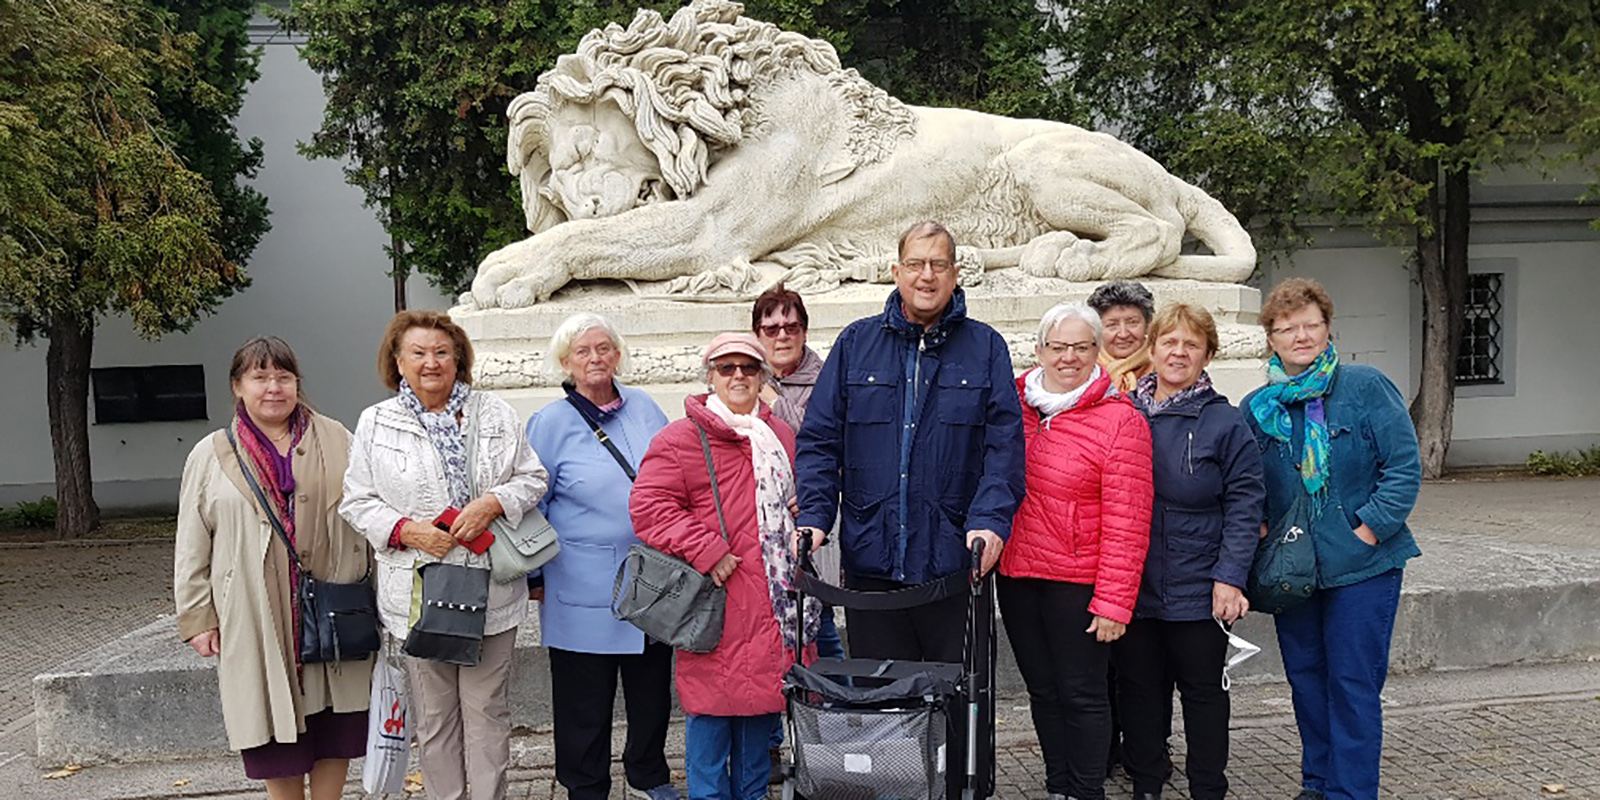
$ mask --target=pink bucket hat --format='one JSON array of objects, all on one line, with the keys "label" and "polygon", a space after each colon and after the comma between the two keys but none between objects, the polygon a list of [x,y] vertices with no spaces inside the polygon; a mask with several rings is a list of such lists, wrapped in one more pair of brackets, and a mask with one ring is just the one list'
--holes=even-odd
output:
[{"label": "pink bucket hat", "polygon": [[754,358],[758,363],[766,364],[767,358],[764,349],[754,334],[741,332],[725,332],[715,336],[705,350],[702,360],[702,366],[709,365],[714,359],[731,354],[743,354]]}]

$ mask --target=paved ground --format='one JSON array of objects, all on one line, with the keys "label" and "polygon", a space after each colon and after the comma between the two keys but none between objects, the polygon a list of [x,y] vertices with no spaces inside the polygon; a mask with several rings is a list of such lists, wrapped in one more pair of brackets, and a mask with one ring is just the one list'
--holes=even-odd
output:
[{"label": "paved ground", "polygon": [[[48,779],[32,760],[31,676],[170,612],[170,540],[138,543],[27,547],[0,545],[0,629],[6,632],[0,656],[0,798],[259,797],[259,790],[240,777],[235,760],[93,767],[65,778]],[[1537,797],[1600,798],[1600,665],[1565,665],[1410,677],[1391,683],[1384,795],[1400,798]],[[1412,521],[1427,549],[1427,530],[1513,541],[1600,549],[1600,479],[1550,480],[1468,480],[1428,483]],[[1271,684],[1235,688],[1234,795],[1243,798],[1290,798],[1295,792],[1298,750],[1284,686]],[[1043,797],[1042,769],[1025,708],[1013,706],[1001,714],[1001,797]],[[547,733],[518,736],[514,798],[556,798]],[[1108,797],[1129,797],[1127,782],[1119,779],[1108,784]],[[1186,798],[1180,776],[1166,796]]]}]

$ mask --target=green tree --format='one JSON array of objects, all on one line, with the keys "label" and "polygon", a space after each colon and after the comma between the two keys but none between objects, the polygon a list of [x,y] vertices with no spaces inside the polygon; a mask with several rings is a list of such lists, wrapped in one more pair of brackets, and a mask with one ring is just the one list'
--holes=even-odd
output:
[{"label": "green tree", "polygon": [[1059,45],[1067,55],[1064,84],[1072,110],[1095,124],[1119,131],[1180,174],[1191,176],[1282,245],[1304,241],[1300,222],[1329,214],[1361,222],[1409,250],[1422,291],[1423,346],[1418,393],[1412,405],[1426,476],[1441,474],[1452,433],[1455,372],[1466,295],[1471,177],[1499,164],[1540,164],[1567,143],[1593,153],[1594,121],[1600,113],[1600,6],[1569,0],[1436,0],[1426,3],[1343,0],[1285,3],[1270,0],[1076,0],[1061,5]]},{"label": "green tree", "polygon": [[204,83],[192,79],[197,35],[167,28],[165,16],[132,0],[0,0],[0,313],[22,340],[47,336],[47,390],[58,499],[57,536],[77,536],[98,526],[98,509],[93,497],[87,430],[88,381],[95,325],[104,313],[126,313],[142,336],[187,328],[220,299],[246,283],[241,270],[228,258],[220,232],[223,217],[206,177],[188,169],[174,151],[154,100],[153,86],[187,86],[197,100],[208,98]]},{"label": "green tree", "polygon": [[[277,15],[286,27],[307,35],[303,56],[322,77],[328,101],[322,126],[301,150],[312,157],[347,159],[346,180],[361,189],[390,236],[389,252],[397,308],[404,306],[404,277],[419,272],[450,293],[464,291],[483,256],[527,235],[516,186],[505,169],[506,107],[588,31],[612,23],[626,25],[640,7],[669,15],[683,3],[603,0],[567,4],[524,0],[420,5],[404,0],[306,0]],[[1051,94],[1045,84],[1042,62],[1044,19],[1031,0],[904,2],[863,0],[751,0],[744,14],[829,41],[870,79],[912,102],[976,107],[1001,113],[1044,114]]]}]

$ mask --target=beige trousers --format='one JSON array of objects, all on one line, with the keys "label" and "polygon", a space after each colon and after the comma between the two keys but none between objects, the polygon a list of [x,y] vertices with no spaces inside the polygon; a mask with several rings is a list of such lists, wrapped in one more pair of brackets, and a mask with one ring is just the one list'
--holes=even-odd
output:
[{"label": "beige trousers", "polygon": [[517,630],[513,629],[483,638],[481,662],[475,667],[464,667],[406,656],[412,694],[411,711],[419,747],[424,787],[431,800],[503,800],[506,794],[510,751],[510,717],[508,683]]}]

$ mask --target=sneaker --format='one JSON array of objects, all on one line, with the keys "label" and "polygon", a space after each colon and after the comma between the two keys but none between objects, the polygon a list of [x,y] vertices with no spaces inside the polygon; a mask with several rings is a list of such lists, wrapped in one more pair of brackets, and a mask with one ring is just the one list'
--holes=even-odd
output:
[{"label": "sneaker", "polygon": [[640,800],[684,800],[684,795],[670,782],[647,790],[629,786],[629,795]]}]

